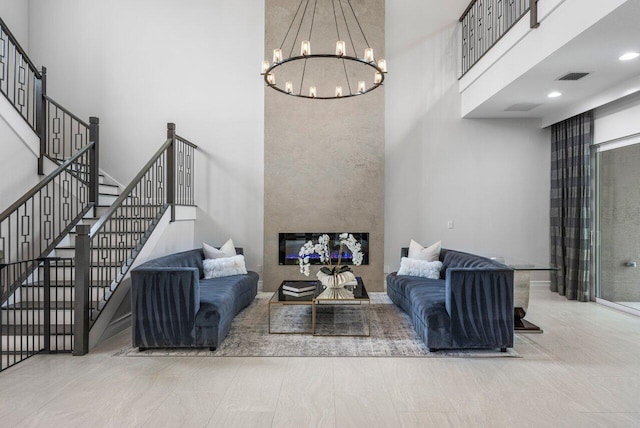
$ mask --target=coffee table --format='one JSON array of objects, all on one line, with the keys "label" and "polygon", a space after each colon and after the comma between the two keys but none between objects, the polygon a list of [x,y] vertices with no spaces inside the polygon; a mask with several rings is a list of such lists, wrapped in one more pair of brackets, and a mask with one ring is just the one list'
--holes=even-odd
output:
[{"label": "coffee table", "polygon": [[[353,298],[338,298],[334,296],[325,297],[321,295],[324,289],[319,281],[307,281],[289,280],[283,281],[269,302],[268,322],[270,334],[310,334],[320,336],[370,336],[371,325],[370,299],[361,277],[357,277],[357,285],[344,287],[353,293]],[[367,329],[366,334],[340,334],[340,327],[348,326],[345,330],[349,331],[351,318],[357,311],[354,305],[361,306],[367,304]],[[315,285],[315,292],[302,296],[296,296],[286,293],[282,287],[290,283]],[[323,320],[328,319],[333,322],[320,322],[321,327],[331,326],[336,328],[330,329],[324,328],[318,330],[318,314]],[[293,330],[285,330],[280,327],[288,322],[295,325]],[[276,311],[286,311],[278,316],[273,316]],[[277,322],[281,324],[279,328]],[[272,324],[276,321],[276,325]]]},{"label": "coffee table", "polygon": [[[315,297],[322,293],[323,288],[319,281],[285,280],[281,284],[270,300],[269,305],[268,317],[269,329],[269,334],[313,334],[312,315],[312,311],[313,301]],[[281,311],[285,311],[289,313],[299,313],[300,317],[304,317],[307,311],[309,314],[308,325],[300,326],[295,330],[284,331],[281,329],[273,329],[272,324],[273,314],[276,310]],[[285,285],[290,283],[295,284],[301,284],[314,285],[316,288],[312,294],[301,296],[293,296],[287,293],[282,289]],[[287,321],[287,316],[285,315],[278,318],[283,318]]]},{"label": "coffee table", "polygon": [[[326,293],[322,293],[314,297],[312,308],[312,318],[313,334],[317,336],[335,336],[366,337],[370,336],[371,330],[371,302],[367,291],[361,277],[357,277],[357,285],[349,286],[344,287],[353,294],[348,297],[343,297],[336,294]],[[359,310],[354,307],[363,305],[367,304],[367,328],[366,333],[340,333],[339,330],[344,329],[346,324],[347,332],[350,328],[350,323],[355,322],[354,318]],[[326,308],[332,308],[327,311],[332,317],[334,329],[325,329],[318,332],[318,312]],[[337,324],[339,328],[335,328]]]}]

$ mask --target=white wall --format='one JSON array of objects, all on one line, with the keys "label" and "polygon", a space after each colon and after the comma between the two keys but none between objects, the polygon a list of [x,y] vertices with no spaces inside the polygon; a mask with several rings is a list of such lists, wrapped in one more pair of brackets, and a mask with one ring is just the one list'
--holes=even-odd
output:
[{"label": "white wall", "polygon": [[0,16],[7,25],[12,33],[17,38],[20,45],[29,53],[29,32],[28,28],[29,18],[29,0],[2,0],[0,3]]},{"label": "white wall", "polygon": [[[393,271],[398,267],[400,248],[407,245],[412,237],[426,245],[442,239],[445,247],[473,252],[489,256],[503,256],[507,262],[549,263],[549,190],[550,140],[548,131],[540,130],[540,120],[460,120],[461,97],[458,90],[457,71],[458,35],[457,20],[465,5],[438,6],[433,2],[412,0],[407,3],[387,2],[387,56],[390,69],[386,89],[386,144],[385,263]],[[454,221],[454,229],[447,229],[448,220]],[[440,9],[434,16],[433,8]]]},{"label": "white wall", "polygon": [[[7,117],[0,113],[0,146],[2,150],[2,156],[0,156],[0,212],[7,208],[28,190],[38,182],[36,156],[25,144],[12,128],[16,126],[20,127],[21,123],[8,124],[7,120],[23,120],[13,111],[8,111],[13,109],[7,101],[5,106],[5,97],[1,95],[3,104],[0,110],[6,113]],[[0,5],[0,16],[9,28],[23,48],[28,51],[28,0],[1,0]]]},{"label": "white wall", "polygon": [[594,143],[597,144],[634,135],[640,134],[640,121],[637,120],[640,115],[640,92],[618,100],[609,104],[598,107],[595,111],[594,124]]},{"label": "white wall", "polygon": [[193,0],[186,2],[175,0],[82,0],[30,0],[30,39],[32,55],[36,63],[47,65],[50,95],[84,119],[93,114],[101,119],[101,168],[125,185],[166,139],[166,122],[176,122],[178,134],[200,146],[196,166],[198,218],[194,240],[222,244],[231,236],[237,245],[245,248],[249,269],[262,264],[263,156],[263,83],[259,74],[264,42],[264,4],[249,0]]},{"label": "white wall", "polygon": [[[0,157],[0,213],[2,212],[12,204],[31,188],[37,184],[39,180],[37,173],[37,157],[18,136],[6,121],[4,117],[0,114],[0,146],[2,150],[2,154]],[[17,114],[12,116],[13,120],[21,120]],[[0,102],[5,102],[3,98]],[[4,97],[1,93],[0,97]]]}]

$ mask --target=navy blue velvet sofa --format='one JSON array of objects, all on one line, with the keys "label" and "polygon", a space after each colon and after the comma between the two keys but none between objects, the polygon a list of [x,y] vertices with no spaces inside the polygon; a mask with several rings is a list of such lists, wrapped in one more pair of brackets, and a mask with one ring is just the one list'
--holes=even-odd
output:
[{"label": "navy blue velvet sofa", "polygon": [[[251,303],[257,294],[258,274],[250,271],[246,274],[204,280],[203,265],[204,254],[200,248],[151,260],[132,270],[132,343],[142,351],[147,348],[207,348],[214,350],[223,340],[229,332],[232,320],[240,311]],[[241,248],[235,248],[238,255],[243,253]]]},{"label": "navy blue velvet sofa", "polygon": [[[502,264],[484,257],[457,251],[442,249],[439,260],[443,263],[440,279],[431,279],[409,276],[400,276],[395,273],[389,274],[387,278],[387,293],[393,302],[410,315],[416,330],[431,351],[442,349],[488,349],[499,348],[504,352],[513,346],[514,334],[513,270]],[[402,248],[402,256],[407,257],[408,248]]]}]

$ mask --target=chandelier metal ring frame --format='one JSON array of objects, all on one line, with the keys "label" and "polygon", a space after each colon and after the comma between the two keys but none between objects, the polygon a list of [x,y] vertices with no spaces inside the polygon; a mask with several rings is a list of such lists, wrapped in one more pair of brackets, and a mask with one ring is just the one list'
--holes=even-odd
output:
[{"label": "chandelier metal ring frame", "polygon": [[[267,86],[286,95],[310,99],[337,99],[353,97],[368,93],[383,85],[387,71],[386,59],[380,59],[376,61],[375,57],[353,7],[350,0],[330,0],[333,10],[333,15],[337,37],[335,54],[327,53],[311,54],[311,43],[316,15],[318,0],[314,0],[310,19],[308,16],[307,11],[312,0],[301,0],[282,42],[279,48],[273,49],[273,61],[263,61],[261,73]],[[343,62],[344,78],[348,92],[343,92],[342,86],[337,85],[333,96],[319,96],[315,86],[309,86],[309,95],[303,93],[307,63],[309,59],[330,60],[335,60]],[[299,90],[294,93],[292,81],[286,82],[284,88],[277,86],[275,71],[282,66],[298,61],[304,61],[299,82]],[[343,28],[346,32],[352,49],[357,52],[351,29],[344,9],[351,10],[350,19],[356,23],[365,45],[363,58],[346,54],[346,43],[341,37],[339,21],[339,16]],[[373,85],[367,88],[366,81],[358,79],[357,86],[351,84],[347,67],[347,62],[367,66],[374,70]],[[291,56],[297,44],[306,17],[310,22],[308,40],[301,40],[301,50],[299,56]],[[286,41],[297,20],[298,20],[297,30],[289,51],[289,57],[283,58],[282,51]],[[356,92],[352,88],[357,88]]]}]

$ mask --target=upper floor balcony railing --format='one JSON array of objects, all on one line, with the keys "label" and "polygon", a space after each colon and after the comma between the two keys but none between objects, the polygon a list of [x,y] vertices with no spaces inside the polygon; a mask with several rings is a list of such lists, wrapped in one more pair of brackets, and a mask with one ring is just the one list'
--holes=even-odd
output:
[{"label": "upper floor balcony railing", "polygon": [[537,0],[473,0],[460,18],[462,29],[462,75],[466,74],[526,13],[530,11],[531,28],[538,28]]}]

